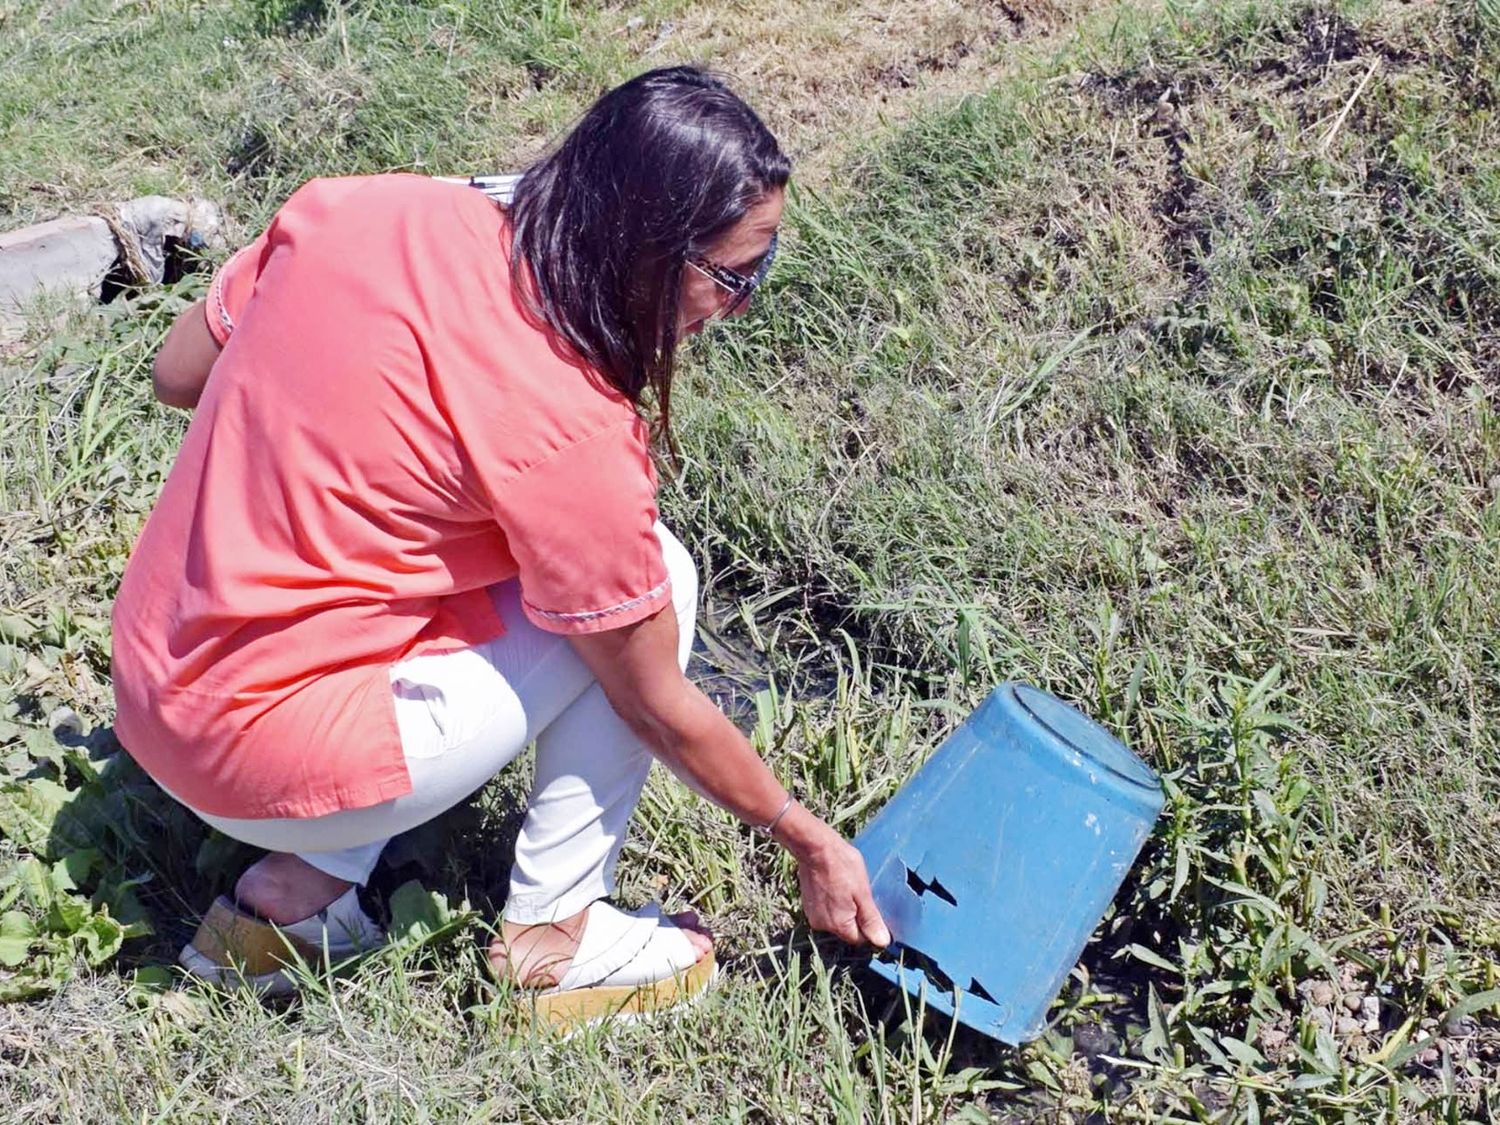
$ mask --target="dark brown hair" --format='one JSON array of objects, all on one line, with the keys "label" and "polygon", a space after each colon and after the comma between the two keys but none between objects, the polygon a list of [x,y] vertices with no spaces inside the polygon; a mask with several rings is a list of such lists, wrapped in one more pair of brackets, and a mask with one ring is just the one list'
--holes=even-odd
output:
[{"label": "dark brown hair", "polygon": [[554,329],[573,350],[638,407],[648,387],[656,403],[656,431],[670,442],[669,407],[683,266],[690,256],[702,254],[769,191],[786,185],[791,165],[762,121],[720,78],[693,66],[679,66],[649,71],[604,94],[558,145],[524,173],[510,208],[513,226],[512,271],[517,278],[529,273],[532,283],[524,298],[532,313]]}]

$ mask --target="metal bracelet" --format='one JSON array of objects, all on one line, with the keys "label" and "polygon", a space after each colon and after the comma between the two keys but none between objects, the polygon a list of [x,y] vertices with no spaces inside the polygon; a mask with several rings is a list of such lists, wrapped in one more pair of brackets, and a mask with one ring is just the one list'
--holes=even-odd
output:
[{"label": "metal bracelet", "polygon": [[794,798],[789,790],[785,801],[775,816],[766,825],[753,825],[752,830],[757,834],[769,838],[773,835],[775,829],[794,802]]}]

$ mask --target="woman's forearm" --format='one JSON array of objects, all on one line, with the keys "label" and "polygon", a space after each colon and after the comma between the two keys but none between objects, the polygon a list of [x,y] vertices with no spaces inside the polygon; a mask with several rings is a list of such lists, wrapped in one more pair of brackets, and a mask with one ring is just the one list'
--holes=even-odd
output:
[{"label": "woman's forearm", "polygon": [[773,836],[801,861],[843,843],[837,833],[795,802],[786,806],[788,793],[743,735],[709,698],[685,677],[677,663],[678,637],[676,617],[669,607],[650,618],[624,628],[571,638],[577,651],[598,680],[618,715],[637,733],[658,758],[698,792],[747,823],[760,826],[768,824],[785,808]]},{"label": "woman's forearm", "polygon": [[773,835],[798,860],[798,880],[809,925],[855,943],[863,941],[884,947],[892,938],[874,902],[862,855],[833,829],[795,801],[787,805],[788,794],[743,735],[698,688],[685,678],[678,663],[678,631],[670,606],[650,618],[619,629],[573,637],[573,645],[598,680],[615,711],[665,764],[702,794],[749,824],[764,826],[779,816]]},{"label": "woman's forearm", "polygon": [[747,823],[764,826],[781,814],[773,836],[795,855],[802,856],[829,842],[832,830],[794,801],[787,807],[788,791],[777,779],[746,738],[710,699],[691,683],[685,683],[681,702],[665,715],[644,718],[639,731],[663,763],[699,793]]}]

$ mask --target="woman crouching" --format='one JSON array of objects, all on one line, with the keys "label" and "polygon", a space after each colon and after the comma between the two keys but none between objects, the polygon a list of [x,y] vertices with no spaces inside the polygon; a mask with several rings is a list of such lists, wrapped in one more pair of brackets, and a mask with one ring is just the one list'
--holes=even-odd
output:
[{"label": "woman crouching", "polygon": [[758,116],[715,77],[682,66],[647,73],[606,94],[499,202],[477,186],[404,175],[315,180],[292,195],[262,236],[231,259],[170,331],[153,369],[160,399],[196,410],[180,452],[127,568],[114,609],[114,678],[121,740],[155,780],[211,826],[270,853],[239,876],[233,900],[215,902],[181,961],[197,975],[287,990],[286,950],[337,959],[376,946],[383,936],[355,898],[389,840],[466,799],[534,741],[537,768],[490,962],[496,973],[531,991],[544,1018],[565,1026],[623,1009],[645,1011],[691,998],[711,980],[712,943],[694,916],[622,911],[607,902],[622,841],[652,761],[658,758],[697,792],[771,835],[795,856],[807,921],[850,942],[887,943],[859,853],[783,788],[730,721],[683,675],[695,625],[696,577],[689,554],[658,521],[649,417],[666,432],[676,347],[711,319],[741,314],[773,259],[790,165]]}]

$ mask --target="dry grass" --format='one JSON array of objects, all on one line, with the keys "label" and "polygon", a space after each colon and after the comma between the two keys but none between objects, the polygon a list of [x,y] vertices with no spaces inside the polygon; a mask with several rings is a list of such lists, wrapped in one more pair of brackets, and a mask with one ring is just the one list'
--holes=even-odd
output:
[{"label": "dry grass", "polygon": [[732,76],[759,108],[798,164],[799,180],[824,184],[861,140],[928,107],[996,82],[1028,57],[1022,46],[1044,49],[1069,34],[1078,18],[1116,5],[1098,0],[934,1],[920,4],[893,0],[776,0],[743,2],[725,5],[694,5],[656,29],[652,55],[704,61]]}]

